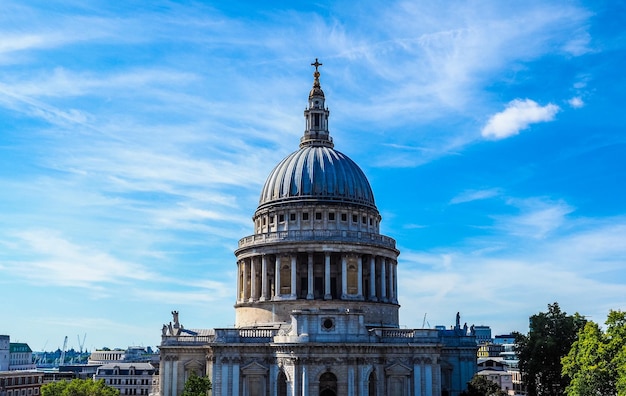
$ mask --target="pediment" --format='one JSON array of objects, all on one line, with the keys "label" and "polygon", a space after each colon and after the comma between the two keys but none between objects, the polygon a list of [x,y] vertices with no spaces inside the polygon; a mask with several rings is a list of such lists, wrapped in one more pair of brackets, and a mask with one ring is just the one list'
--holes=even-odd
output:
[{"label": "pediment", "polygon": [[412,371],[412,369],[400,363],[395,363],[385,368],[385,371],[388,377],[393,375],[398,376],[407,376],[411,375]]},{"label": "pediment", "polygon": [[255,361],[241,368],[243,375],[266,375],[268,371],[268,368],[259,363]]}]

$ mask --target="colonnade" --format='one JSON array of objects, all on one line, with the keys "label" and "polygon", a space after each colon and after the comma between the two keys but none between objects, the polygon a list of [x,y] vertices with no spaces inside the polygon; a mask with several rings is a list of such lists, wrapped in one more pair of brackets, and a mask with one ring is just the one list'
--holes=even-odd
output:
[{"label": "colonnade", "polygon": [[258,255],[238,260],[237,295],[237,303],[306,299],[310,300],[317,299],[331,300],[335,299],[373,301],[397,303],[397,260],[383,256],[325,252],[311,253],[270,254]]}]

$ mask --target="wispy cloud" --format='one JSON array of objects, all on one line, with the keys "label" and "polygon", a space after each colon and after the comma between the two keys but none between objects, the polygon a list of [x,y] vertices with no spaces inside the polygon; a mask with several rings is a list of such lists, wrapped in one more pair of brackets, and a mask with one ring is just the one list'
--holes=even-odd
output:
[{"label": "wispy cloud", "polygon": [[483,137],[497,140],[516,135],[522,130],[528,128],[531,124],[552,121],[559,110],[558,106],[550,103],[544,106],[541,106],[533,100],[527,99],[523,100],[519,99],[515,99],[507,104],[506,109],[491,116],[487,123],[483,128],[481,133]]},{"label": "wispy cloud", "polygon": [[4,270],[37,283],[44,282],[49,285],[91,288],[102,291],[106,283],[122,283],[130,281],[144,281],[154,279],[156,275],[141,265],[121,260],[113,256],[109,253],[100,251],[83,246],[79,246],[61,237],[55,232],[48,230],[35,230],[15,235],[16,243],[25,245],[20,250],[28,253],[30,257],[22,261],[7,260]]},{"label": "wispy cloud", "polygon": [[[505,233],[473,238],[464,246],[435,248],[427,252],[403,251],[403,261],[399,278],[404,314],[410,313],[410,318],[420,318],[427,310],[432,324],[449,323],[449,319],[428,308],[435,306],[448,306],[450,311],[463,311],[475,324],[490,324],[493,330],[502,333],[513,331],[526,331],[527,317],[545,308],[546,304],[556,301],[566,304],[568,311],[576,311],[599,318],[605,317],[609,309],[622,306],[626,302],[619,291],[626,279],[621,268],[626,257],[626,245],[620,242],[626,235],[626,219],[620,217],[601,221],[587,219],[568,219],[558,233],[554,233],[539,242],[531,235],[511,234]],[[502,250],[482,250],[481,246],[505,244],[509,248]],[[503,319],[510,316],[510,310],[515,310],[517,319],[513,321]]]},{"label": "wispy cloud", "polygon": [[450,204],[457,204],[487,199],[497,196],[501,194],[501,190],[497,188],[490,188],[492,189],[478,190],[469,190],[465,191],[451,199]]},{"label": "wispy cloud", "polygon": [[527,238],[540,239],[544,238],[554,231],[561,227],[566,221],[566,216],[574,211],[575,209],[563,201],[553,201],[540,198],[518,199],[511,198],[507,202],[518,209],[519,213],[515,215],[504,215],[494,216],[496,223],[496,228],[510,235],[522,236]]}]

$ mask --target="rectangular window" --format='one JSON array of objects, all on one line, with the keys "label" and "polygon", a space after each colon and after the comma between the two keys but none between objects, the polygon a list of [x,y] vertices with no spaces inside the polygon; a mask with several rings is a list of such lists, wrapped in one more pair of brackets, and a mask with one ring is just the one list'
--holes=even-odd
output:
[{"label": "rectangular window", "polygon": [[303,214],[302,212],[302,220],[309,220],[309,214],[308,212],[304,212]]},{"label": "rectangular window", "polygon": [[269,215],[269,220],[270,224],[273,224],[274,222],[274,217],[272,214],[270,217]]},{"label": "rectangular window", "polygon": [[347,221],[347,215],[346,213],[342,213],[341,216],[341,221]]},{"label": "rectangular window", "polygon": [[330,212],[329,214],[328,212],[328,220],[333,221],[335,220],[335,214],[334,212]]},{"label": "rectangular window", "polygon": [[315,219],[317,220],[321,220],[322,218],[322,213],[320,212],[316,212],[315,215]]},{"label": "rectangular window", "polygon": [[356,214],[353,214],[352,217],[352,222],[356,223],[357,221],[358,223],[358,218]]},{"label": "rectangular window", "polygon": [[279,217],[279,222],[283,222],[285,221],[285,217],[284,214],[280,214]]},{"label": "rectangular window", "polygon": [[290,221],[295,221],[296,219],[296,215],[295,213],[291,213],[290,216]]},{"label": "rectangular window", "polygon": [[366,216],[362,216],[362,224],[366,224],[367,223],[367,219]]}]

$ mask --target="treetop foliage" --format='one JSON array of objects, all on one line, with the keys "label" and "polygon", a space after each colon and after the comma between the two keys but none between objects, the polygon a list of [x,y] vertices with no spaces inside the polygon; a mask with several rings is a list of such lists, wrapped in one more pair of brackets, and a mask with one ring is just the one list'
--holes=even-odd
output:
[{"label": "treetop foliage", "polygon": [[198,376],[195,372],[191,372],[189,377],[185,383],[183,391],[182,396],[207,396],[207,391],[212,389],[212,385],[210,379],[207,377],[202,377]]},{"label": "treetop foliage", "polygon": [[120,393],[118,389],[106,385],[103,380],[94,381],[90,379],[85,380],[79,379],[75,379],[71,381],[60,381],[46,384],[41,387],[41,395],[44,396],[119,396]]},{"label": "treetop foliage", "polygon": [[588,322],[580,331],[568,354],[562,360],[563,367],[562,371],[563,375],[569,377],[571,381],[566,389],[566,395],[571,396],[593,396],[600,395],[604,396],[617,395],[622,396],[626,395],[626,312],[611,310],[606,321],[606,331],[602,331],[599,325],[593,322]]},{"label": "treetop foliage", "polygon": [[577,339],[579,330],[583,328],[586,322],[585,318],[578,314],[568,315],[560,309],[557,302],[548,305],[548,311],[530,316],[529,333],[525,335],[515,332],[515,349],[519,359],[519,365],[529,396],[562,396],[570,381],[568,375],[562,376],[561,358],[568,354],[572,345]]}]

